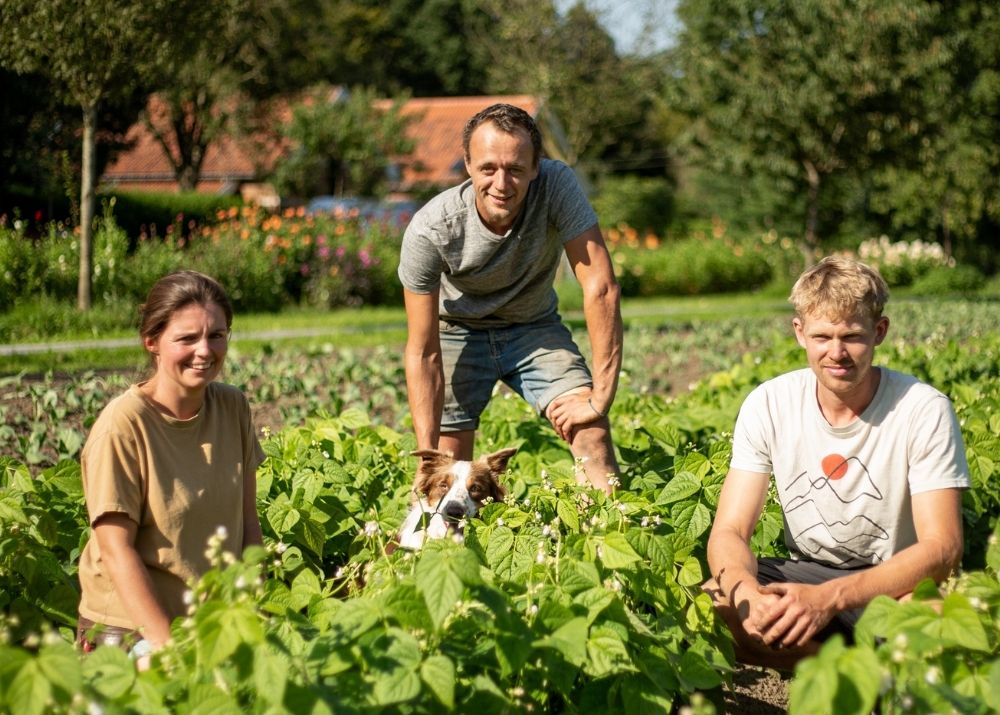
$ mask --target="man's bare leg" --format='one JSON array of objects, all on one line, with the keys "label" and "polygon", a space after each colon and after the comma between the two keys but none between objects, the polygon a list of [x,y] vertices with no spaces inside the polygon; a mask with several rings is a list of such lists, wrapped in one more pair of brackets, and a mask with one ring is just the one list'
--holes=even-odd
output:
[{"label": "man's bare leg", "polygon": [[611,437],[609,420],[605,417],[599,420],[577,429],[572,435],[570,448],[574,458],[582,460],[582,472],[577,470],[577,482],[582,485],[589,484],[610,494],[609,477],[617,477],[621,472],[615,456],[613,442]]},{"label": "man's bare leg", "polygon": [[473,459],[473,453],[475,437],[475,430],[465,430],[454,432],[442,433],[439,437],[438,447],[439,451],[451,452],[455,459],[469,461]]}]

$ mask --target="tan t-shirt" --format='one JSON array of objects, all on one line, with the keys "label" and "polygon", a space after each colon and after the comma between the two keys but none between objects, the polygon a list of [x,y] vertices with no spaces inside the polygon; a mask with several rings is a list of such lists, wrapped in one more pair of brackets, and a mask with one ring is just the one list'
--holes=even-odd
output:
[{"label": "tan t-shirt", "polygon": [[[222,548],[238,555],[242,550],[244,477],[261,463],[265,456],[254,433],[248,402],[240,390],[220,383],[209,383],[201,410],[194,418],[184,421],[165,416],[142,395],[137,384],[107,404],[92,428],[81,457],[83,487],[91,526],[104,514],[122,512],[138,524],[135,547],[151,577],[155,593],[171,619],[186,613],[183,597],[188,581],[201,576],[210,566],[206,553],[208,539],[222,525],[228,532]],[[80,557],[79,571],[82,593],[79,614],[99,623],[135,629],[122,603],[122,597],[103,568],[99,546],[92,534]]]}]

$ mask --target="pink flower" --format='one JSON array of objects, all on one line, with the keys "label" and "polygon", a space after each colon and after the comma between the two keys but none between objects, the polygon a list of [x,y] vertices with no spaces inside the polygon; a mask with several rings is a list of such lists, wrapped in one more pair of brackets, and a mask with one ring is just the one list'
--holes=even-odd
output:
[{"label": "pink flower", "polygon": [[[328,246],[321,244],[317,252],[320,258],[324,260],[328,258],[330,254],[330,250]],[[321,236],[320,238],[325,238]]]}]

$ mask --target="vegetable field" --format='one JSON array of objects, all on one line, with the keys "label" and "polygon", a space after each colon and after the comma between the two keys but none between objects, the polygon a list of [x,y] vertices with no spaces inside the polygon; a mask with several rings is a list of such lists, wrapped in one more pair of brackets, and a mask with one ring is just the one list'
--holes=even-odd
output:
[{"label": "vegetable field", "polygon": [[[501,391],[491,404],[477,442],[478,452],[518,446],[506,478],[509,495],[467,522],[463,536],[430,543],[420,554],[385,549],[408,508],[415,442],[408,429],[399,346],[351,352],[328,346],[290,354],[277,349],[243,357],[235,344],[225,381],[242,386],[254,405],[267,460],[259,471],[258,505],[267,545],[237,556],[211,548],[216,568],[192,586],[189,617],[174,623],[173,640],[141,674],[120,650],[104,647],[84,658],[72,646],[77,601],[76,562],[87,535],[78,464],[79,449],[96,412],[134,376],[88,374],[69,379],[11,377],[0,382],[0,665],[0,710],[13,712],[270,713],[576,713],[724,712],[723,689],[734,668],[731,641],[699,586],[707,577],[704,547],[728,462],[732,427],[741,399],[760,381],[805,363],[784,321],[768,318],[634,327],[626,332],[626,370],[611,417],[624,474],[611,497],[574,486],[574,461],[549,428],[522,402]],[[985,303],[889,304],[892,327],[876,361],[917,375],[951,396],[962,426],[975,487],[963,496],[966,548],[963,572],[938,590],[925,583],[906,604],[878,598],[863,616],[855,647],[834,640],[798,668],[789,691],[793,713],[991,712],[1000,710],[1000,474],[1000,305]],[[782,553],[782,518],[774,502],[768,504],[753,541],[758,554]]]}]

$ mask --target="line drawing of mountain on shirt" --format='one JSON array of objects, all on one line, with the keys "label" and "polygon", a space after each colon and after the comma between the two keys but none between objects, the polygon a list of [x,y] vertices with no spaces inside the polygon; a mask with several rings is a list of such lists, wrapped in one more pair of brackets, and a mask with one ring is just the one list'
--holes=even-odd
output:
[{"label": "line drawing of mountain on shirt", "polygon": [[[804,550],[816,555],[827,550],[804,543],[801,538],[810,532],[819,530],[818,539],[812,537],[811,542],[824,542],[823,531],[846,552],[863,562],[870,563],[873,554],[851,546],[851,542],[858,541],[867,544],[874,540],[888,540],[889,536],[884,528],[864,514],[859,514],[845,521],[840,515],[825,515],[820,507],[823,502],[812,497],[826,488],[842,504],[852,504],[857,508],[865,502],[878,502],[883,500],[883,494],[871,477],[866,465],[855,457],[845,458],[836,454],[830,454],[822,459],[823,477],[810,478],[808,472],[804,472],[791,481],[784,491],[789,497],[784,511],[788,513],[798,510],[812,510],[814,517],[804,519],[809,525],[793,535],[793,542]],[[875,555],[878,562],[883,559]],[[842,559],[843,564],[850,559]]]}]

